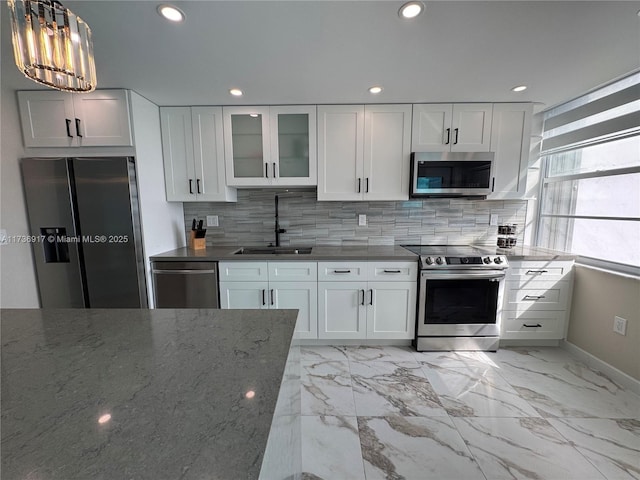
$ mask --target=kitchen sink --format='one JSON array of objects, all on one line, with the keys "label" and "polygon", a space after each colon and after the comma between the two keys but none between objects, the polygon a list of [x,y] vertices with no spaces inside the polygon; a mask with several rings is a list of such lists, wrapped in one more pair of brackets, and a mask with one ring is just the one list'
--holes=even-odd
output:
[{"label": "kitchen sink", "polygon": [[299,255],[310,254],[312,250],[312,247],[246,247],[238,250],[233,254],[241,255],[266,255],[270,254],[281,255]]}]

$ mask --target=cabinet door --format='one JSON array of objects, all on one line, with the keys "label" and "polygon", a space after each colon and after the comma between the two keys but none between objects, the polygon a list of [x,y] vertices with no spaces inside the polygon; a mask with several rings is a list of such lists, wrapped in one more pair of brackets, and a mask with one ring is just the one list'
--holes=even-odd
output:
[{"label": "cabinet door", "polygon": [[299,332],[300,338],[309,339],[313,339],[318,338],[318,332],[317,321],[318,317],[317,286],[317,282],[269,282],[269,298],[270,308],[285,309],[299,309],[296,331]]},{"label": "cabinet door", "polygon": [[194,201],[196,197],[195,192],[195,172],[193,158],[193,142],[191,108],[187,107],[162,107],[160,111],[161,121],[162,143],[166,195],[167,201]]},{"label": "cabinet door", "polygon": [[367,338],[384,339],[409,339],[414,338],[416,316],[416,282],[369,282],[366,299],[367,307]]},{"label": "cabinet door", "polygon": [[487,199],[503,199],[522,198],[526,192],[526,181],[530,150],[532,104],[495,104],[493,110],[493,115],[490,151],[495,152],[494,169],[494,190]]},{"label": "cabinet door", "polygon": [[415,104],[413,108],[412,135],[411,151],[418,152],[426,152],[449,151],[452,139],[451,122],[452,124],[452,110],[453,108],[451,104]]},{"label": "cabinet door", "polygon": [[126,90],[101,90],[86,94],[74,95],[73,99],[76,122],[75,127],[79,146],[133,146],[131,130],[130,116],[128,96]]},{"label": "cabinet door", "polygon": [[268,291],[268,282],[220,282],[220,306],[224,309],[265,309],[269,308]]},{"label": "cabinet door", "polygon": [[451,151],[470,152],[485,152],[490,150],[492,111],[492,104],[454,104],[452,110]]},{"label": "cabinet door", "polygon": [[363,169],[364,105],[342,105],[340,106],[318,106],[318,187],[317,192],[318,200],[361,200],[364,186]]},{"label": "cabinet door", "polygon": [[269,185],[273,177],[273,166],[270,158],[269,135],[269,107],[223,107],[224,123],[224,144],[227,184],[233,186],[260,186]]},{"label": "cabinet door", "polygon": [[335,339],[366,339],[366,308],[364,298],[367,286],[366,282],[318,282],[318,338]]},{"label": "cabinet door", "polygon": [[316,134],[316,106],[276,106],[270,107],[271,157],[271,165],[273,173],[273,185],[317,185]]},{"label": "cabinet door", "polygon": [[191,122],[193,130],[193,160],[195,171],[195,189],[198,201],[236,201],[237,194],[235,189],[230,189],[226,185],[224,158],[222,107],[192,107],[191,112]]},{"label": "cabinet door", "polygon": [[75,132],[75,116],[73,108],[73,98],[71,94],[57,91],[18,91],[18,98],[24,143],[26,147],[67,147],[77,145],[77,138]]},{"label": "cabinet door", "polygon": [[408,200],[411,132],[411,105],[366,105],[365,110],[364,155],[364,200]]}]

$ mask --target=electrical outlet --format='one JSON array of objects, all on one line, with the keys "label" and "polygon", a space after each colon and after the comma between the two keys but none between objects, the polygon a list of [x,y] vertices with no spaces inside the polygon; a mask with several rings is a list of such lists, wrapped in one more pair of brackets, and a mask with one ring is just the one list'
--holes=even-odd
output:
[{"label": "electrical outlet", "polygon": [[614,332],[624,336],[626,335],[627,321],[627,320],[621,317],[615,316],[614,319],[614,323],[613,330]]},{"label": "electrical outlet", "polygon": [[217,215],[208,215],[206,216],[207,226],[210,227],[215,227],[219,226],[219,222],[218,217]]},{"label": "electrical outlet", "polygon": [[489,224],[492,226],[497,226],[498,224],[498,215],[496,214],[490,214],[490,219]]},{"label": "electrical outlet", "polygon": [[358,217],[358,225],[361,226],[366,226],[367,224],[366,214],[359,214]]}]

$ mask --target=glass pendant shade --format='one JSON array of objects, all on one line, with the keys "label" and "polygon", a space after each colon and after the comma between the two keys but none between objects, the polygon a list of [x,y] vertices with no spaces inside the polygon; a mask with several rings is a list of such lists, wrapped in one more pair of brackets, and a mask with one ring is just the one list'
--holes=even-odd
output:
[{"label": "glass pendant shade", "polygon": [[11,15],[12,35],[15,61],[18,68],[27,77],[37,82],[59,90],[77,92],[89,92],[95,90],[97,82],[90,26],[56,0],[8,0]]}]

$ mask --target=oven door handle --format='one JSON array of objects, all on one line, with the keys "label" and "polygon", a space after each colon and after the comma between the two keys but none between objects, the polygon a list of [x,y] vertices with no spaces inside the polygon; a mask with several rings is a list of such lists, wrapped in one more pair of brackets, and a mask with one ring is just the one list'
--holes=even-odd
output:
[{"label": "oven door handle", "polygon": [[450,280],[473,279],[485,279],[489,280],[500,281],[504,279],[506,275],[504,272],[497,273],[493,272],[492,273],[484,272],[456,272],[446,273],[442,272],[436,273],[429,271],[421,271],[421,279],[430,280]]}]

